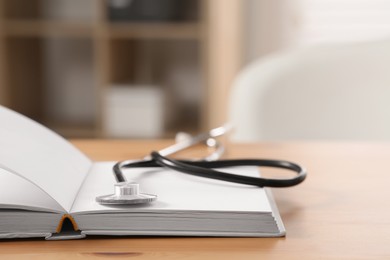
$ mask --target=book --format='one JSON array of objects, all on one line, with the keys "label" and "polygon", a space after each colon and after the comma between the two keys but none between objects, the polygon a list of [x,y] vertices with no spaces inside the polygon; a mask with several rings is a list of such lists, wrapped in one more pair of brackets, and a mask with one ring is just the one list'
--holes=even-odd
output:
[{"label": "book", "polygon": [[[140,183],[141,192],[158,195],[158,200],[150,204],[109,206],[101,205],[95,201],[96,197],[113,193],[116,181],[111,169],[116,162],[94,162],[65,139],[45,127],[26,117],[4,107],[0,107],[0,193],[0,238],[6,239],[13,238],[42,237],[48,240],[84,238],[89,235],[135,236],[139,235],[156,236],[206,236],[229,237],[272,237],[285,235],[285,230],[271,193],[267,189],[197,177],[162,168],[141,168],[125,170],[126,177]],[[224,170],[255,177],[259,172],[256,167],[237,167]]]}]

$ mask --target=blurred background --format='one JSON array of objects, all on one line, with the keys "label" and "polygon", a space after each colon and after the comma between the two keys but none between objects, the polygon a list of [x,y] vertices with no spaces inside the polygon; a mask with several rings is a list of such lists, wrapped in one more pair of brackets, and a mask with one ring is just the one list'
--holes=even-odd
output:
[{"label": "blurred background", "polygon": [[383,0],[173,0],[0,0],[0,104],[15,110],[51,128],[67,138],[172,138],[177,131],[188,131],[192,133],[218,126],[228,120],[228,113],[230,89],[238,73],[250,63],[287,50],[309,46],[332,43],[350,43],[377,40],[390,36],[390,1]]}]

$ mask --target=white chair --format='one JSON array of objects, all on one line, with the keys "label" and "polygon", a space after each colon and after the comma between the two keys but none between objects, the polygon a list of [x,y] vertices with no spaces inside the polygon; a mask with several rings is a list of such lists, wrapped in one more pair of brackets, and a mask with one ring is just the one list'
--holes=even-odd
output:
[{"label": "white chair", "polygon": [[310,139],[329,140],[341,139],[348,140],[390,140],[390,39],[380,41],[351,44],[319,46],[282,53],[262,59],[245,68],[235,81],[231,94],[230,107],[230,121],[236,129],[232,136],[232,141],[289,140],[306,140]]}]

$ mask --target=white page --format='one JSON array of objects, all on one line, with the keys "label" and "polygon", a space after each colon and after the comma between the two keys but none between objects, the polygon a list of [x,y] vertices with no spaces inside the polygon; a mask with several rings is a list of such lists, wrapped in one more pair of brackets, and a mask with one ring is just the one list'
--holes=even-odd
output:
[{"label": "white page", "polygon": [[[219,181],[193,176],[170,170],[159,168],[147,168],[126,170],[126,177],[140,183],[141,192],[146,193],[154,194],[158,196],[157,201],[152,204],[128,207],[109,207],[101,205],[95,201],[95,197],[113,193],[115,181],[112,171],[113,162],[98,162],[93,165],[78,195],[70,213],[95,212],[126,211],[130,212],[139,210],[152,211],[160,210],[164,211],[169,210],[184,211],[188,210],[193,211],[231,211],[254,212],[271,212],[271,207],[264,189],[256,187]],[[245,175],[252,176],[260,176],[257,167],[239,167],[228,170]]]},{"label": "white page", "polygon": [[0,168],[0,208],[34,210],[38,211],[63,212],[62,207],[52,198],[46,193],[38,187],[27,180],[21,177],[16,174],[6,170]]},{"label": "white page", "polygon": [[88,158],[67,141],[50,130],[32,120],[4,107],[0,107],[0,164],[5,166],[23,176],[43,189],[62,206],[65,210],[69,211],[73,202],[74,198],[88,171],[92,163]]}]

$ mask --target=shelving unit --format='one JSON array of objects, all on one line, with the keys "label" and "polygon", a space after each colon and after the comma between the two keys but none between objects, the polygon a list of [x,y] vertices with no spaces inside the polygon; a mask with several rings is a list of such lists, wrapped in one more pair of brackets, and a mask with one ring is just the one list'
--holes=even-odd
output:
[{"label": "shelving unit", "polygon": [[[66,137],[109,137],[104,129],[103,120],[106,96],[112,85],[155,85],[162,89],[168,100],[166,109],[165,130],[161,137],[171,137],[174,132],[181,130],[197,131],[216,126],[224,122],[226,118],[226,105],[229,87],[241,64],[241,2],[237,0],[187,0],[195,14],[188,19],[169,21],[138,22],[134,21],[111,21],[108,17],[107,0],[92,1],[48,0],[0,0],[0,103],[32,118],[48,126]],[[66,8],[80,9],[77,5],[82,4],[88,14],[77,17],[55,14],[47,14],[47,4],[51,9],[66,2]]]},{"label": "shelving unit", "polygon": [[93,37],[94,29],[93,25],[84,22],[74,22],[48,21],[32,20],[28,21],[22,20],[6,20],[4,23],[4,34],[9,37],[74,37]]},{"label": "shelving unit", "polygon": [[200,37],[200,26],[196,23],[189,23],[181,22],[180,24],[168,23],[161,24],[139,23],[135,24],[121,23],[117,23],[109,25],[107,30],[109,38],[134,39],[172,39],[176,40],[185,39],[189,39],[198,40]]}]

